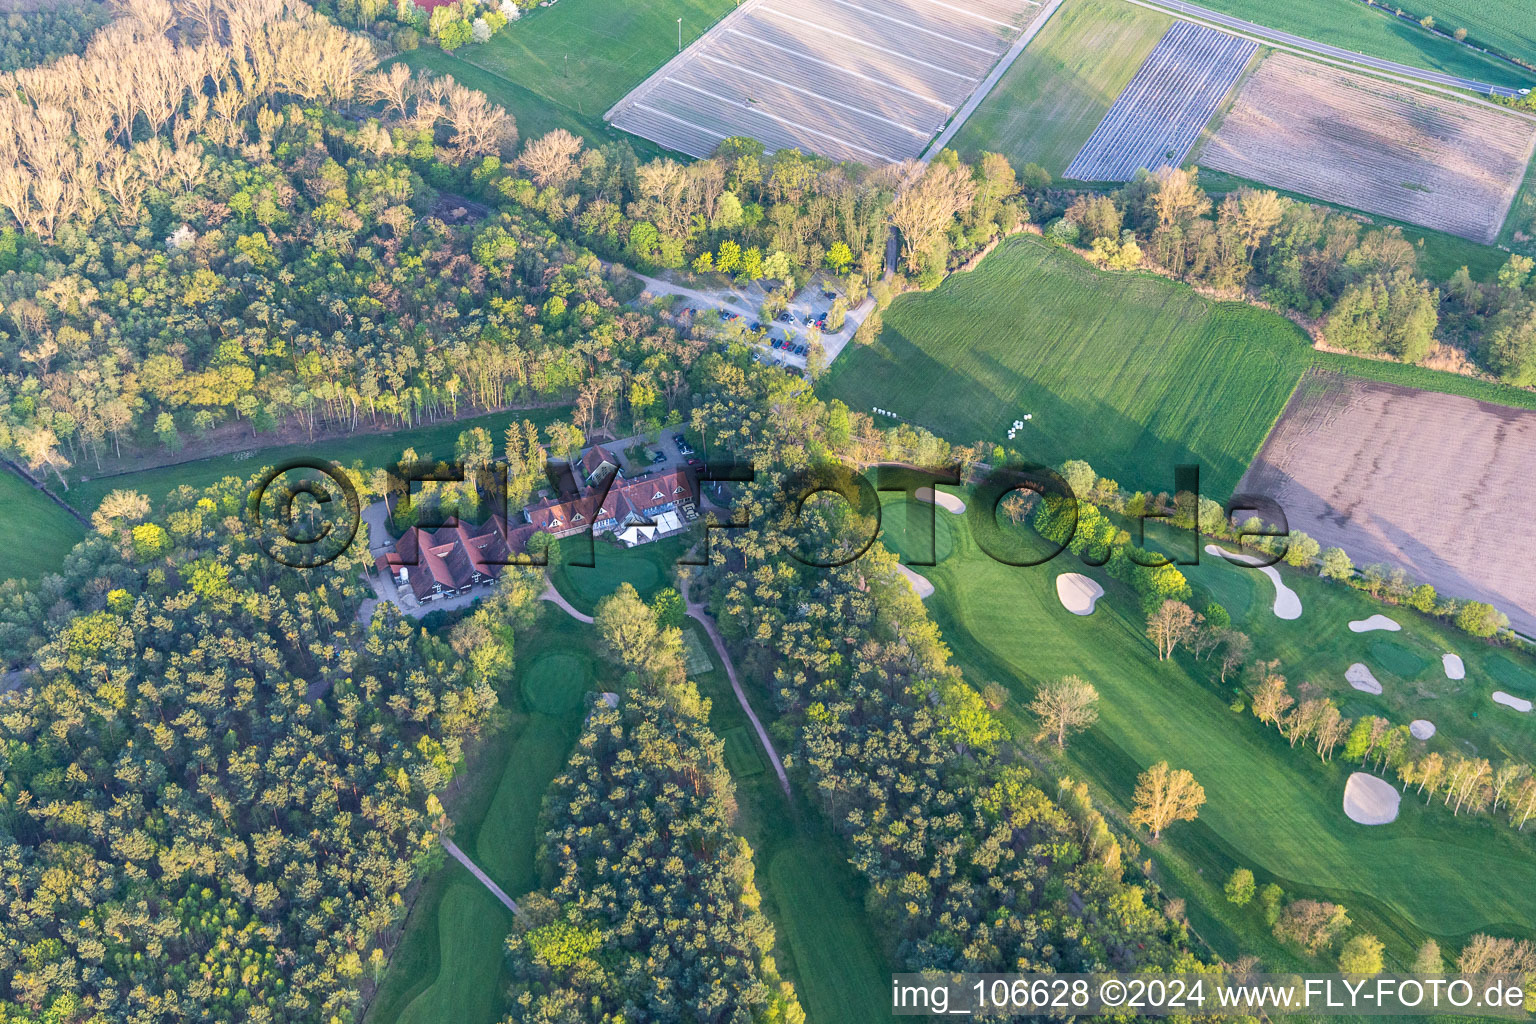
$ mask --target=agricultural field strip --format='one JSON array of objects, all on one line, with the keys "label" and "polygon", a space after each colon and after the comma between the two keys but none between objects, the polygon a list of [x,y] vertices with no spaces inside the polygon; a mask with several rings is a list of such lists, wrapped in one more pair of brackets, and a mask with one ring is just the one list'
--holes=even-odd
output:
[{"label": "agricultural field strip", "polygon": [[1469,90],[1483,94],[1510,97],[1518,95],[1518,90],[1374,57],[1268,27],[1180,0],[1130,0],[1136,3],[1187,18],[1194,18],[1246,34],[1259,36],[1263,41],[1300,48],[1312,53],[1343,60],[1370,68],[1412,78],[1424,83]]},{"label": "agricultural field strip", "polygon": [[1514,116],[1435,96],[1286,54],[1269,56],[1241,87],[1236,102],[1196,158],[1199,164],[1328,201],[1458,235],[1485,244],[1493,244],[1520,187],[1536,141],[1536,126]]},{"label": "agricultural field strip", "polygon": [[1180,164],[1258,46],[1254,42],[1187,22],[1173,24],[1068,167],[1065,177],[1081,180],[1108,181],[1128,180],[1138,169]]},{"label": "agricultural field strip", "polygon": [[1358,565],[1381,563],[1406,567],[1413,579],[1430,582],[1447,595],[1486,601],[1507,614],[1518,631],[1536,636],[1536,579],[1528,570],[1536,556],[1536,539],[1522,524],[1522,513],[1536,502],[1536,480],[1527,470],[1536,458],[1536,412],[1314,371],[1302,382],[1239,485],[1241,492],[1270,495],[1284,508],[1289,525],[1328,545],[1342,546]]},{"label": "agricultural field strip", "polygon": [[770,150],[795,147],[838,159],[869,163],[896,162],[919,155],[951,114],[967,98],[1040,8],[1036,0],[971,0],[963,4],[937,0],[890,0],[876,8],[854,0],[749,0],[614,107],[607,117],[617,127],[693,156],[707,156],[725,137],[745,134],[761,140]]}]

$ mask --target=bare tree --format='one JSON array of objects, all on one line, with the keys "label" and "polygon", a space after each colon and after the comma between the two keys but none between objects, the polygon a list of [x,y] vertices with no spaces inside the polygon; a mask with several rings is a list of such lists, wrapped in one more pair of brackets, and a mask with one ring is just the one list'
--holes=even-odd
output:
[{"label": "bare tree", "polygon": [[547,187],[562,188],[579,174],[577,159],[583,146],[582,139],[564,129],[556,129],[525,145],[518,161],[519,165],[531,174],[535,183],[541,188]]},{"label": "bare tree", "polygon": [[900,168],[904,178],[890,207],[891,221],[901,233],[904,256],[911,271],[920,269],[920,255],[931,248],[949,227],[955,216],[970,206],[977,190],[969,168],[962,164],[933,163],[924,171],[916,161],[910,161]]},{"label": "bare tree", "polygon": [[1058,680],[1042,684],[1029,706],[1030,711],[1040,719],[1042,730],[1036,737],[1037,741],[1047,736],[1054,736],[1059,748],[1064,748],[1068,733],[1082,731],[1098,720],[1098,691],[1089,683],[1076,675],[1069,675]]},{"label": "bare tree", "polygon": [[1152,831],[1152,842],[1158,842],[1162,829],[1177,821],[1194,820],[1205,801],[1204,790],[1189,771],[1182,769],[1173,770],[1164,760],[1152,766],[1139,776],[1134,796],[1134,807],[1130,819],[1133,824],[1145,826]]},{"label": "bare tree", "polygon": [[1167,660],[1172,654],[1178,643],[1183,642],[1191,633],[1201,618],[1187,604],[1169,599],[1164,601],[1148,620],[1147,635],[1158,647],[1159,660]]}]

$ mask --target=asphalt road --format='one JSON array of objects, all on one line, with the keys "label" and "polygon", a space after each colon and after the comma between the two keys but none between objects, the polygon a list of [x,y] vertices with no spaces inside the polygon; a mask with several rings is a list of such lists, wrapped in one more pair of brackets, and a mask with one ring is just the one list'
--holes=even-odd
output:
[{"label": "asphalt road", "polygon": [[1257,24],[1180,0],[1135,0],[1144,6],[1157,7],[1196,18],[1266,40],[1325,56],[1348,61],[1363,66],[1428,83],[1473,91],[1486,95],[1509,97],[1519,95],[1519,90],[1376,58]]}]

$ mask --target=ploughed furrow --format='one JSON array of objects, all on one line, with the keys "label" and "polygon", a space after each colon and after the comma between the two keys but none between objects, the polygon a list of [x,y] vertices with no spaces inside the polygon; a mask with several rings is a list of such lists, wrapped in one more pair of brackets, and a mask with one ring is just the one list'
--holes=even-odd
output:
[{"label": "ploughed furrow", "polygon": [[1041,0],[743,0],[742,4],[678,58],[668,63],[609,112],[613,125],[692,156],[707,156],[728,136],[751,136],[771,151],[792,147],[836,160],[875,165],[918,157],[1041,10]]},{"label": "ploughed furrow", "polygon": [[1257,48],[1252,41],[1183,21],[1172,25],[1068,167],[1065,177],[1083,180],[1128,180],[1137,170],[1180,164]]},{"label": "ploughed furrow", "polygon": [[1503,112],[1429,94],[1279,53],[1267,59],[1243,87],[1233,107],[1201,155],[1203,165],[1346,206],[1445,231],[1485,243],[1495,241],[1536,143],[1536,131],[1529,122]]}]

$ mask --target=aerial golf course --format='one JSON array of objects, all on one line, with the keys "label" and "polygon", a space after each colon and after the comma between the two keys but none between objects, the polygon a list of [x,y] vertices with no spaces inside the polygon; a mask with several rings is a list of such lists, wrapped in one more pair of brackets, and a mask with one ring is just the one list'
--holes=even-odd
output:
[{"label": "aerial golf course", "polygon": [[[1530,840],[1497,817],[1460,815],[1407,789],[1397,821],[1375,828],[1349,821],[1340,805],[1347,776],[1357,768],[1338,757],[1326,764],[1304,744],[1294,749],[1274,730],[1231,708],[1234,678],[1221,685],[1216,664],[1182,655],[1158,662],[1136,596],[1126,585],[1066,554],[1039,568],[1014,568],[992,561],[972,540],[964,516],[937,513],[938,565],[917,569],[937,586],[927,605],[973,686],[997,682],[1009,692],[1003,714],[1027,742],[1034,728],[1025,706],[1043,680],[1076,673],[1093,683],[1101,694],[1099,722],[1069,744],[1063,757],[1044,744],[1030,748],[1064,774],[1086,779],[1123,824],[1137,772],[1162,759],[1194,772],[1209,797],[1197,820],[1143,849],[1172,895],[1184,896],[1192,927],[1224,957],[1255,951],[1272,968],[1308,966],[1299,953],[1274,941],[1257,907],[1235,908],[1224,899],[1221,886],[1235,867],[1251,868],[1261,884],[1276,882],[1288,895],[1327,899],[1344,905],[1357,926],[1382,938],[1390,955],[1405,965],[1426,936],[1448,944],[1480,931],[1506,935],[1536,916],[1536,892],[1529,884]],[[1536,666],[1404,607],[1387,607],[1352,589],[1282,566],[1283,581],[1300,599],[1303,614],[1289,622],[1274,615],[1275,587],[1260,573],[1202,555],[1201,565],[1185,567],[1198,606],[1218,600],[1254,642],[1253,658],[1276,659],[1293,684],[1306,680],[1337,701],[1346,717],[1379,714],[1396,724],[1427,717],[1438,727],[1428,749],[1471,749],[1496,761],[1505,755],[1529,759],[1536,746],[1536,720],[1492,702],[1493,689],[1536,696]],[[1107,592],[1090,615],[1073,615],[1063,607],[1054,582],[1065,571],[1086,574]],[[1384,687],[1380,696],[1358,692],[1344,680],[1348,665],[1367,661]],[[884,518],[886,543],[901,551],[908,511],[893,503]],[[1353,632],[1348,625],[1386,610],[1402,630]],[[1465,679],[1447,679],[1441,659],[1449,651],[1465,660]]]}]

